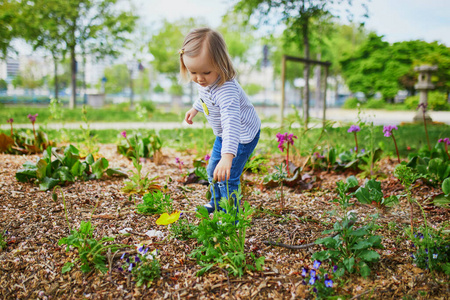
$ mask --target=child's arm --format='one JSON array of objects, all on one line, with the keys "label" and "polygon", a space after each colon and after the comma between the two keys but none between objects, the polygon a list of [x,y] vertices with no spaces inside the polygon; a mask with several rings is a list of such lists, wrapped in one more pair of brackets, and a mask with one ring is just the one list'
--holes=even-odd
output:
[{"label": "child's arm", "polygon": [[224,153],[221,158],[214,171],[213,176],[214,180],[218,181],[222,181],[229,180],[230,178],[230,174],[232,163],[232,161],[234,157],[234,155],[230,153]]},{"label": "child's arm", "polygon": [[192,121],[195,116],[196,116],[198,112],[195,108],[191,108],[190,110],[186,112],[185,117],[185,121],[189,124],[193,124],[193,121]]}]

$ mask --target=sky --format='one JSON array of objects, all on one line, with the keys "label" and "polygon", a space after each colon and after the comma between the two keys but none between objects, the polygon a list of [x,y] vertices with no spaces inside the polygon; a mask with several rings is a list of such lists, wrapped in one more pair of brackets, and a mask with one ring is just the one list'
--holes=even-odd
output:
[{"label": "sky", "polygon": [[[361,14],[360,3],[364,2],[368,4],[369,18],[365,22],[367,28],[374,31],[379,35],[384,35],[384,40],[391,43],[401,41],[421,39],[429,42],[438,41],[445,44],[450,47],[450,0],[372,0],[369,2],[362,0],[353,0],[353,7],[356,16]],[[138,13],[143,17],[146,22],[158,22],[164,19],[172,21],[187,17],[200,17],[205,19],[211,27],[215,27],[219,25],[222,17],[232,5],[236,1],[230,0],[132,0],[138,9]],[[346,17],[341,19],[345,21]]]}]

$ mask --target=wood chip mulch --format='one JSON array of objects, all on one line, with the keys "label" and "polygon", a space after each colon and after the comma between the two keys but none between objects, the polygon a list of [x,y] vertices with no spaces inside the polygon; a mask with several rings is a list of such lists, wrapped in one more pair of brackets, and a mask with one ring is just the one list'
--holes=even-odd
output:
[{"label": "wood chip mulch", "polygon": [[[72,227],[78,228],[80,222],[89,220],[93,209],[97,205],[92,219],[95,237],[116,236],[115,242],[131,245],[145,243],[152,249],[159,249],[162,276],[149,287],[137,287],[125,272],[117,271],[121,264],[119,255],[110,254],[108,258],[110,271],[105,274],[94,272],[83,274],[77,264],[70,273],[61,274],[62,265],[78,256],[75,250],[66,252],[64,247],[58,246],[58,240],[69,235],[61,199],[54,203],[51,191],[43,192],[36,185],[17,182],[15,172],[27,161],[35,161],[38,155],[24,156],[0,154],[0,230],[9,232],[6,236],[7,246],[0,254],[0,298],[5,299],[242,299],[314,299],[302,282],[301,269],[312,264],[311,255],[321,249],[317,246],[294,250],[263,244],[267,240],[293,245],[312,243],[321,236],[321,231],[332,228],[335,218],[327,212],[334,208],[335,183],[348,177],[351,173],[316,172],[307,177],[315,179],[310,190],[284,188],[286,208],[280,213],[279,188],[261,189],[258,175],[244,174],[247,181],[244,199],[256,208],[252,228],[247,232],[246,247],[258,256],[266,256],[266,263],[263,272],[248,272],[240,278],[229,276],[224,270],[217,268],[199,278],[195,274],[201,268],[188,255],[196,246],[196,240],[181,241],[168,238],[149,237],[144,233],[153,229],[162,231],[166,237],[169,233],[166,227],[155,225],[158,215],[146,216],[136,213],[134,203],[128,196],[120,192],[124,179],[118,178],[79,182],[62,187],[67,203],[68,217]],[[403,228],[409,224],[409,206],[403,197],[399,206],[387,211],[356,203],[353,207],[360,220],[368,219],[369,215],[381,213],[377,223],[383,227],[376,233],[383,236],[384,249],[379,251],[382,259],[372,267],[372,274],[366,279],[356,275],[350,275],[344,285],[335,288],[348,299],[403,299],[450,299],[450,289],[447,276],[420,269],[413,265],[410,256],[412,249]],[[176,152],[172,149],[164,149],[165,160],[161,166],[149,161],[145,162],[143,171],[151,177],[158,176],[158,181],[167,185],[176,209],[189,212],[185,215],[196,223],[193,211],[195,206],[204,204],[207,186],[196,184],[185,185],[174,157],[179,157],[184,163],[183,168],[191,168],[196,155]],[[436,207],[429,200],[441,191],[426,185],[418,185],[414,191],[414,196],[426,209],[429,224],[439,226],[449,220],[450,210]],[[381,181],[385,196],[405,193],[392,172],[397,162],[385,158],[379,165],[388,178]],[[100,153],[110,161],[110,166],[133,170],[132,163],[116,152],[115,145],[101,145]],[[415,226],[419,226],[423,221],[419,208],[414,207]],[[119,230],[133,228],[130,236],[119,235]],[[281,162],[283,157],[272,156],[271,162]]]}]

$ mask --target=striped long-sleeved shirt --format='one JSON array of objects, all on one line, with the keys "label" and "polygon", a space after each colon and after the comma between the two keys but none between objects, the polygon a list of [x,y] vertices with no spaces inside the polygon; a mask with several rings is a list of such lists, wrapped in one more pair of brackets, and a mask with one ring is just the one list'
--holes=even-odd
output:
[{"label": "striped long-sleeved shirt", "polygon": [[199,97],[194,103],[193,107],[198,111],[204,113],[202,105],[202,99],[209,111],[209,115],[205,115],[216,136],[222,137],[222,147],[221,154],[230,153],[236,156],[239,143],[243,144],[250,143],[255,137],[261,126],[261,122],[253,106],[245,93],[237,81],[235,79],[225,82],[222,86],[218,86],[217,82],[210,86],[204,87],[198,85]]}]

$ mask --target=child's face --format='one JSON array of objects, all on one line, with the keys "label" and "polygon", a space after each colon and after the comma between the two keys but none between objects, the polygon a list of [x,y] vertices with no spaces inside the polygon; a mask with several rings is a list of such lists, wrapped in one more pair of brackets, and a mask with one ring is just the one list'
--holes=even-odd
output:
[{"label": "child's face", "polygon": [[209,54],[204,49],[199,55],[195,57],[190,57],[183,54],[183,60],[186,67],[189,72],[192,81],[197,83],[204,87],[211,85],[216,81],[219,75],[213,66],[210,61]]}]

